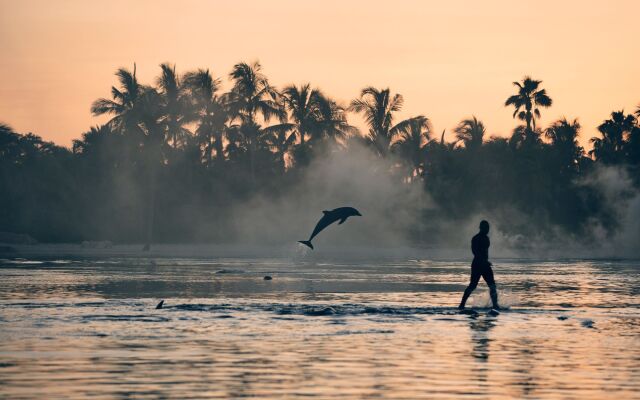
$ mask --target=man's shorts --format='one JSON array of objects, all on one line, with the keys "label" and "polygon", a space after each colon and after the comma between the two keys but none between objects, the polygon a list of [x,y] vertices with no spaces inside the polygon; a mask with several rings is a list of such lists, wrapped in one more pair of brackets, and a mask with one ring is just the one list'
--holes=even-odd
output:
[{"label": "man's shorts", "polygon": [[478,283],[481,277],[482,277],[489,286],[495,285],[495,281],[493,271],[489,264],[481,263],[483,264],[477,263],[472,263],[471,273],[470,286],[475,287]]}]

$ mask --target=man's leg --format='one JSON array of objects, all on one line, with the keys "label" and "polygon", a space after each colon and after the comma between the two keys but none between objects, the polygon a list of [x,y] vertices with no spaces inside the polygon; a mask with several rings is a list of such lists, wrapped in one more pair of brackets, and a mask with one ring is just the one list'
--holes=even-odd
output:
[{"label": "man's leg", "polygon": [[460,304],[458,308],[460,309],[464,309],[468,298],[476,287],[478,283],[481,276],[481,272],[480,274],[477,270],[478,269],[472,268],[470,283],[466,289],[465,290]]},{"label": "man's leg", "polygon": [[482,276],[489,287],[491,300],[492,300],[494,310],[495,309],[499,309],[498,296],[496,285],[492,268],[489,266],[483,271]]}]

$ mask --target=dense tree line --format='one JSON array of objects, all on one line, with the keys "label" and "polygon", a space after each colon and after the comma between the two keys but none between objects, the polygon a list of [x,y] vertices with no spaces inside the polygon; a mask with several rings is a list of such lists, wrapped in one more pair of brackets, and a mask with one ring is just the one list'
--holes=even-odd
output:
[{"label": "dense tree line", "polygon": [[[587,152],[577,143],[581,127],[577,120],[561,119],[542,129],[538,123],[542,109],[552,106],[552,100],[539,81],[528,77],[514,83],[516,93],[505,101],[505,106],[514,108],[514,119],[521,121],[509,138],[487,137],[486,127],[474,115],[462,120],[455,129],[455,140],[447,143],[444,132],[436,137],[426,116],[418,115],[398,122],[396,115],[403,107],[403,97],[386,89],[367,87],[345,107],[309,84],[273,87],[257,63],[237,63],[228,76],[232,86],[228,92],[221,92],[221,80],[203,69],[178,74],[174,66],[162,64],[155,85],[139,83],[134,70],[118,69],[110,97],[98,99],[90,106],[93,115],[110,115],[109,123],[89,129],[67,149],[30,134],[17,134],[7,125],[0,125],[0,231],[27,233],[40,240],[57,242],[108,239],[118,242],[150,242],[233,241],[227,210],[235,204],[256,195],[278,197],[301,178],[313,158],[322,157],[335,146],[367,145],[379,157],[393,160],[389,173],[404,185],[419,185],[437,205],[421,215],[435,231],[438,221],[453,221],[491,210],[511,211],[527,216],[520,227],[515,220],[509,229],[546,234],[559,227],[565,233],[588,240],[587,222],[596,220],[611,233],[620,222],[602,194],[579,182],[599,165],[614,165],[628,170],[639,186],[640,150],[640,107],[633,115],[617,110],[597,128],[601,136],[592,138],[593,149]],[[369,131],[361,132],[347,121],[347,113],[362,115]],[[209,222],[210,229],[202,231],[194,220]]]}]

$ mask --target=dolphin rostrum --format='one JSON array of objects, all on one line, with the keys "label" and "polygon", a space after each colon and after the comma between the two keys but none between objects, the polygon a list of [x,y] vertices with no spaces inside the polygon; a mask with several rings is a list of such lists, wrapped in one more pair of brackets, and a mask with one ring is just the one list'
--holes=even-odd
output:
[{"label": "dolphin rostrum", "polygon": [[331,224],[339,220],[339,224],[344,223],[348,217],[353,216],[362,216],[359,211],[354,208],[350,207],[342,207],[329,211],[323,211],[323,217],[319,220],[314,229],[309,239],[305,241],[298,241],[312,249],[314,248],[311,242],[314,237],[324,229]]}]

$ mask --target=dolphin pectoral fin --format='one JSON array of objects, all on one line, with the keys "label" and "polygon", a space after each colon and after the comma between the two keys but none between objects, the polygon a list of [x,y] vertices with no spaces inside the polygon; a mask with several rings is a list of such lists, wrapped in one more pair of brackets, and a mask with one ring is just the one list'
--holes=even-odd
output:
[{"label": "dolphin pectoral fin", "polygon": [[346,221],[347,217],[345,217],[341,219],[338,224],[342,224]]},{"label": "dolphin pectoral fin", "polygon": [[307,246],[313,250],[314,248],[311,242],[312,241],[298,241],[298,242]]}]

